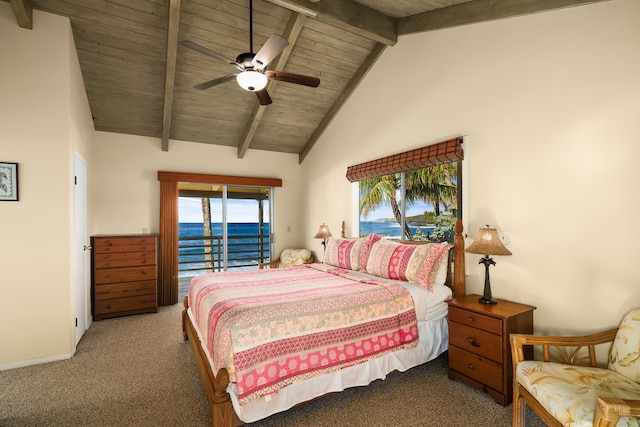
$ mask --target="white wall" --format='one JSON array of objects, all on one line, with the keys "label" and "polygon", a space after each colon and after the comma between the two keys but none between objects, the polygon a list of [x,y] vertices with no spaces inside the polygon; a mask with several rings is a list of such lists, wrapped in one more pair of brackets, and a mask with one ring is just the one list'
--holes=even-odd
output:
[{"label": "white wall", "polygon": [[[347,166],[463,135],[467,135],[465,229],[472,239],[480,225],[489,224],[508,234],[508,245],[514,256],[495,258],[497,264],[491,271],[493,296],[535,305],[535,330],[560,332],[591,331],[616,325],[627,310],[640,304],[640,281],[635,263],[640,257],[639,189],[640,171],[636,164],[640,153],[640,24],[640,1],[617,0],[585,6],[403,37],[394,48],[389,47],[303,163],[307,245],[318,245],[310,236],[321,222],[327,222],[336,235],[342,221],[351,219],[351,188],[345,176]],[[468,293],[482,293],[484,267],[477,264],[479,256],[467,253]]]},{"label": "white wall", "polygon": [[0,161],[19,162],[19,202],[0,202],[0,343],[0,368],[68,357],[74,350],[71,238],[72,234],[73,150],[86,151],[92,128],[74,49],[69,19],[58,16],[34,11],[34,30],[19,29],[9,4],[2,2],[0,6],[0,95]]},{"label": "white wall", "polygon": [[[94,167],[91,173],[92,185],[92,202],[95,213],[91,233],[140,233],[144,228],[151,232],[159,232],[159,183],[156,172],[163,171],[274,178],[282,178],[283,186],[275,189],[277,238],[276,253],[286,247],[299,246],[303,241],[300,232],[300,215],[290,206],[296,206],[300,195],[300,168],[297,155],[252,150],[248,150],[243,159],[237,159],[237,148],[170,140],[168,152],[162,152],[160,139],[110,133],[97,132],[94,150]],[[288,225],[292,231],[287,232]]]},{"label": "white wall", "polygon": [[[95,132],[68,19],[34,10],[34,30],[20,29],[8,3],[0,2],[0,113],[0,161],[19,163],[20,202],[0,202],[0,348],[0,369],[4,369],[70,357],[74,351],[73,227],[73,157],[76,152],[88,162],[88,234],[141,232],[143,228],[157,233],[159,218],[159,193],[157,170],[283,178],[283,187],[275,190],[278,238],[276,252],[285,247],[301,245],[300,216],[295,208],[301,193],[299,163],[296,155],[249,150],[244,159],[237,159],[235,148],[171,141],[169,152],[161,152],[159,139]],[[87,264],[87,298],[90,294],[89,268]]]}]

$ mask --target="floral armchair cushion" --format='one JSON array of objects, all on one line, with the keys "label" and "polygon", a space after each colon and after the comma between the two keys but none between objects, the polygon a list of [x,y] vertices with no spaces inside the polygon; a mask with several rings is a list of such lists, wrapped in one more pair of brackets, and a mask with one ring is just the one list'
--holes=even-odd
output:
[{"label": "floral armchair cushion", "polygon": [[[516,374],[518,382],[555,418],[564,426],[579,427],[579,426],[592,427],[597,397],[616,397],[624,399],[640,399],[640,385],[621,374],[607,369],[569,365],[558,363],[534,361],[518,362]],[[639,419],[624,417],[618,422],[617,427],[640,427]]]},{"label": "floral armchair cushion", "polygon": [[[536,361],[521,361],[516,366],[516,381],[524,388],[543,406],[545,410],[566,427],[592,426],[596,408],[597,397],[613,397],[623,399],[640,400],[640,309],[635,309],[626,315],[620,325],[610,352],[608,369],[595,367],[578,366],[559,363]],[[616,427],[640,427],[640,418],[622,417]]]},{"label": "floral armchair cushion", "polygon": [[288,267],[305,264],[309,264],[314,262],[314,257],[312,252],[308,249],[284,249],[280,256],[280,267]]}]

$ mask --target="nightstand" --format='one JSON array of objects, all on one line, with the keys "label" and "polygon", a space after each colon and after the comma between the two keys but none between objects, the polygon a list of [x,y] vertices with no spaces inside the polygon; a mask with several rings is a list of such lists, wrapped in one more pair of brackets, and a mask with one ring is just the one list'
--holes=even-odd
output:
[{"label": "nightstand", "polygon": [[[512,401],[512,365],[509,338],[510,333],[533,333],[533,311],[537,307],[501,300],[496,304],[483,304],[478,302],[479,295],[467,295],[454,298],[448,302],[449,348],[449,364],[448,375],[450,379],[459,379],[490,394],[497,403],[507,407]],[[533,348],[527,348],[529,359]]]}]

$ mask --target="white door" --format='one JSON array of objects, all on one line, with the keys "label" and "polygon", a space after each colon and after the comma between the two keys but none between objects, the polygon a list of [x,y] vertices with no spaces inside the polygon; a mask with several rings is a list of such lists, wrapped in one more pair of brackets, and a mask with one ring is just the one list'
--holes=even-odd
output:
[{"label": "white door", "polygon": [[74,229],[73,233],[74,237],[73,249],[74,257],[74,287],[73,291],[74,297],[74,311],[75,345],[77,345],[87,328],[87,294],[86,271],[88,239],[87,234],[87,206],[86,183],[86,162],[76,153],[74,154]]}]

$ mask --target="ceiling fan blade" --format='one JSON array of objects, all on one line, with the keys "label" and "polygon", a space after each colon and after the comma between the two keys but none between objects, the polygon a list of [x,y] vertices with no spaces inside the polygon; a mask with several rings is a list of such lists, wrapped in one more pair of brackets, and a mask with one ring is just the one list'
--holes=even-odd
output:
[{"label": "ceiling fan blade", "polygon": [[259,70],[262,70],[276,57],[288,46],[289,42],[284,38],[276,34],[273,34],[256,54],[252,61],[255,68]]},{"label": "ceiling fan blade", "polygon": [[269,105],[273,102],[272,101],[266,89],[265,89],[258,91],[254,92],[256,95],[261,105]]},{"label": "ceiling fan blade", "polygon": [[307,76],[284,72],[280,71],[270,70],[264,73],[269,79],[297,84],[312,87],[318,87],[320,83],[320,79],[318,78]]},{"label": "ceiling fan blade", "polygon": [[238,74],[233,74],[207,81],[194,86],[195,89],[202,90],[224,83],[231,80],[235,80],[237,75]]},{"label": "ceiling fan blade", "polygon": [[214,58],[219,60],[223,62],[234,66],[241,71],[244,69],[242,66],[235,61],[207,48],[187,40],[182,40],[184,41],[179,42],[184,46],[203,54]]}]

